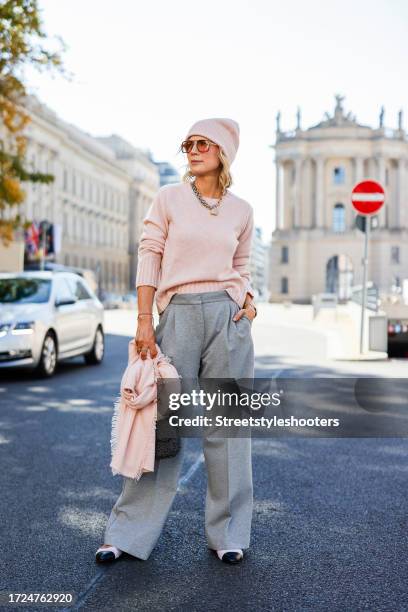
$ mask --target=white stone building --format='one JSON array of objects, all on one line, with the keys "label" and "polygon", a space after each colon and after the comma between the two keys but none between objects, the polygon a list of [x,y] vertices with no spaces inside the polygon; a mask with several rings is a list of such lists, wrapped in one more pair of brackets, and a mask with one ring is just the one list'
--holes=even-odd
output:
[{"label": "white stone building", "polygon": [[256,299],[261,300],[267,299],[269,294],[268,289],[268,263],[269,247],[263,242],[262,235],[262,229],[255,225],[251,246],[250,262],[249,263],[252,286],[257,293]]},{"label": "white stone building", "polygon": [[326,114],[326,118],[316,125],[304,130],[300,124],[300,111],[298,111],[296,130],[283,133],[280,128],[280,113],[278,113],[275,149],[276,177],[276,227],[272,234],[269,283],[271,291],[270,301],[289,300],[300,303],[309,303],[313,294],[324,292],[336,292],[340,299],[348,299],[351,286],[362,283],[362,265],[364,234],[355,227],[356,212],[351,204],[351,192],[356,183],[364,179],[375,179],[385,187],[386,202],[378,215],[379,227],[370,233],[368,280],[373,281],[382,293],[388,293],[392,285],[399,284],[408,273],[408,146],[407,135],[402,125],[402,111],[398,117],[398,129],[384,128],[384,109],[381,110],[378,128],[359,124],[351,113],[344,114],[343,97],[337,96],[333,116]]},{"label": "white stone building", "polygon": [[22,212],[29,218],[37,221],[46,220],[61,227],[62,233],[61,251],[55,255],[55,262],[93,270],[98,278],[101,290],[124,293],[134,288],[135,275],[133,261],[132,245],[137,244],[140,227],[139,219],[143,218],[160,183],[157,169],[148,156],[117,137],[119,141],[132,149],[132,155],[128,160],[114,148],[114,137],[109,137],[110,142],[104,142],[65,122],[34,96],[29,96],[26,106],[32,120],[25,131],[28,140],[27,161],[32,170],[54,174],[55,180],[49,185],[25,183],[26,199],[22,206]]},{"label": "white stone building", "polygon": [[160,186],[160,175],[158,166],[152,161],[150,152],[145,152],[135,147],[118,135],[112,135],[105,137],[98,137],[98,141],[103,143],[113,151],[118,162],[121,166],[132,179],[129,197],[129,234],[128,238],[129,266],[129,286],[134,291],[137,268],[137,256],[140,238],[143,228],[143,220]]}]

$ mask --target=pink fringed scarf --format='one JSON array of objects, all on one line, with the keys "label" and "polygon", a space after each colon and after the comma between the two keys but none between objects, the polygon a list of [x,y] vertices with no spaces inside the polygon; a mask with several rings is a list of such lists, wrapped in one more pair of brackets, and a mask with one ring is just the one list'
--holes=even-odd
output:
[{"label": "pink fringed scarf", "polygon": [[114,412],[112,417],[111,446],[112,459],[110,465],[113,475],[119,474],[138,480],[144,472],[153,472],[155,459],[155,433],[157,418],[158,382],[165,382],[165,378],[176,379],[171,385],[171,392],[180,392],[181,386],[179,381],[181,377],[174,366],[170,362],[170,358],[164,355],[156,343],[158,353],[153,360],[149,354],[144,361],[137,352],[134,338],[129,342],[128,351],[128,364],[121,379],[120,394],[114,405]]}]

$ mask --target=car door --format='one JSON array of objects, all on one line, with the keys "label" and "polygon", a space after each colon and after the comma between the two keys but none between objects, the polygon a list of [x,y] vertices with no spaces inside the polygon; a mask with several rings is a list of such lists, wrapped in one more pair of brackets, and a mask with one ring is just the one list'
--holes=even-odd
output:
[{"label": "car door", "polygon": [[77,315],[78,311],[77,300],[64,276],[56,275],[54,279],[55,291],[54,322],[57,334],[60,354],[70,352],[77,348],[80,340],[80,328]]},{"label": "car door", "polygon": [[81,340],[81,346],[86,346],[93,342],[97,323],[97,315],[92,296],[88,291],[85,285],[80,277],[76,277],[73,275],[68,278],[68,282],[71,290],[75,296],[77,300],[78,333]]}]

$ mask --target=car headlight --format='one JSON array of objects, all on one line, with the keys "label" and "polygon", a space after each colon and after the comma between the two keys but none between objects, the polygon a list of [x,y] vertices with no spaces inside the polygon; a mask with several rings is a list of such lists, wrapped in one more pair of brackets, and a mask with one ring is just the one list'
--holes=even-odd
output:
[{"label": "car headlight", "polygon": [[2,337],[6,335],[10,330],[13,326],[13,324],[9,323],[5,323],[1,324],[0,322],[0,337]]},{"label": "car headlight", "polygon": [[34,331],[35,322],[33,321],[21,321],[23,322],[18,322],[14,325],[12,330],[11,331],[12,335],[23,335],[32,334]]}]

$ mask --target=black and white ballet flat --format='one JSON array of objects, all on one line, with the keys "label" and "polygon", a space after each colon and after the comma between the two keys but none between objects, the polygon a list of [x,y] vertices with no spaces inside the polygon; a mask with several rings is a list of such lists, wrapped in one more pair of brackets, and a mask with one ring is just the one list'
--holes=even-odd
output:
[{"label": "black and white ballet flat", "polygon": [[100,547],[96,552],[95,558],[97,562],[102,563],[114,561],[122,555],[122,551],[114,546],[108,546],[110,547],[104,546],[106,547]]},{"label": "black and white ballet flat", "polygon": [[240,549],[233,549],[231,550],[217,550],[215,551],[217,555],[220,560],[226,563],[233,564],[239,563],[243,558],[243,551]]}]

